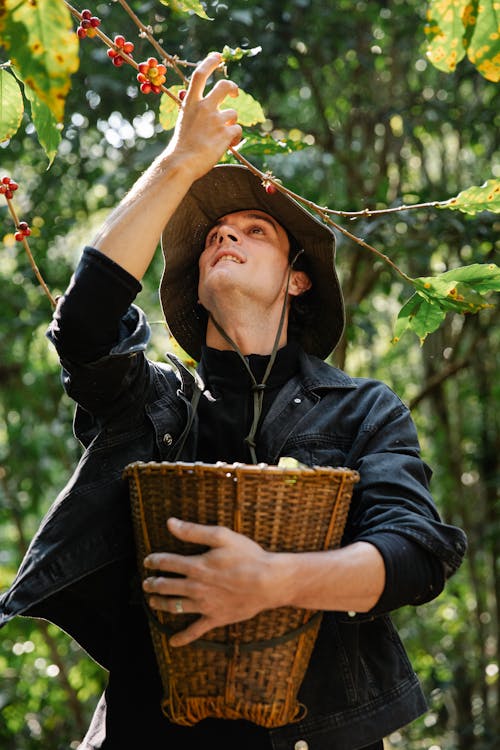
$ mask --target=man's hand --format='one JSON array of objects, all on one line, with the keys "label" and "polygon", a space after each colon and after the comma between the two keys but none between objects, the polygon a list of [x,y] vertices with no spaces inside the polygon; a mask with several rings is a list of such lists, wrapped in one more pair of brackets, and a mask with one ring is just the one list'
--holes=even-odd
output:
[{"label": "man's hand", "polygon": [[213,628],[246,620],[265,610],[286,606],[320,610],[368,612],[377,602],[385,586],[385,566],[383,557],[377,548],[369,542],[361,541],[334,550],[302,552],[268,552],[250,538],[224,527],[202,525],[169,518],[168,529],[180,539],[209,547],[208,551],[198,555],[188,556],[166,553],[153,553],[146,558],[144,566],[170,574],[179,574],[184,577],[165,577],[149,578],[144,581],[143,588],[148,595],[151,608],[176,614],[181,601],[183,612],[201,614],[197,621],[171,638],[171,646],[182,646],[194,641]]},{"label": "man's hand", "polygon": [[192,171],[193,181],[206,173],[214,166],[230,145],[236,145],[241,138],[242,128],[237,123],[237,112],[233,109],[218,109],[227,96],[238,97],[238,87],[234,82],[224,79],[219,80],[205,96],[204,92],[209,77],[219,66],[222,60],[221,53],[215,52],[207,56],[196,68],[192,75],[188,89],[180,110],[173,136],[167,149],[168,152],[182,158]]},{"label": "man's hand", "polygon": [[[145,567],[162,571],[167,577],[146,578],[143,585],[144,591],[150,595],[149,604],[151,608],[175,614],[178,600],[182,600],[182,611],[186,613],[199,613],[200,617],[186,629],[174,635],[170,640],[171,646],[183,646],[195,640],[214,628],[248,619],[265,609],[280,606],[273,599],[271,582],[268,575],[269,563],[273,553],[266,552],[255,542],[243,535],[221,526],[208,526],[169,518],[168,529],[179,539],[210,547],[208,551],[198,555],[185,556],[171,553],[153,553],[145,559]],[[168,577],[169,573],[179,574],[184,577]]]}]

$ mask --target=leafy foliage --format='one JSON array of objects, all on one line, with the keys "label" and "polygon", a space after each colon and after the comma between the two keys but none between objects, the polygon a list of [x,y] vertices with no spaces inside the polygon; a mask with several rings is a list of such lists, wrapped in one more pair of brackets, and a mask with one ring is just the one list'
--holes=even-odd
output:
[{"label": "leafy foliage", "polygon": [[481,211],[492,211],[498,213],[500,212],[500,181],[492,179],[487,181],[479,187],[475,186],[469,188],[463,191],[457,196],[439,204],[439,208],[455,209],[471,215]]},{"label": "leafy foliage", "polygon": [[430,0],[428,14],[428,23],[424,29],[429,40],[428,57],[437,68],[446,72],[452,72],[466,54],[477,69],[486,79],[496,82],[500,81],[500,28],[498,16],[498,4],[493,0]]},{"label": "leafy foliage", "polygon": [[70,77],[78,68],[78,41],[74,33],[71,16],[66,6],[59,0],[37,0],[36,4],[20,3],[15,0],[2,0],[0,7],[0,33],[3,45],[9,54],[23,81],[36,92],[39,97],[51,110],[57,122],[62,122],[64,117],[64,103],[71,84]]},{"label": "leafy foliage", "polygon": [[[471,316],[456,309],[450,293],[478,295],[477,306],[490,304],[498,276],[498,202],[487,198],[498,183],[499,90],[483,75],[478,75],[467,53],[452,75],[437,68],[426,54],[424,6],[415,0],[382,4],[373,0],[339,0],[327,15],[322,0],[233,0],[230,4],[211,0],[205,5],[209,22],[187,5],[132,2],[133,8],[178,58],[197,61],[209,50],[229,47],[228,74],[264,108],[266,120],[246,129],[239,152],[317,205],[357,215],[339,216],[339,225],[378,248],[405,272],[406,278],[338,230],[337,261],[346,299],[347,330],[333,361],[355,375],[383,378],[412,406],[425,457],[434,470],[432,490],[445,520],[465,527],[470,541],[466,562],[434,603],[396,612],[397,623],[430,701],[430,714],[385,740],[390,750],[494,750],[500,735],[498,703],[499,665],[500,415],[500,334],[498,309],[487,305]],[[61,124],[52,111],[43,147],[40,122],[34,119],[32,92],[7,44],[28,44],[26,30],[15,40],[5,35],[6,15],[17,3],[0,0],[1,44],[5,53],[1,74],[0,124],[11,115],[10,99],[3,99],[5,74],[11,78],[26,103],[19,121],[19,95],[14,94],[15,125],[1,131],[1,169],[21,184],[12,202],[32,229],[30,243],[39,266],[55,295],[64,291],[80,251],[108,211],[165,144],[168,135],[159,123],[160,97],[141,97],[131,69],[114,70],[101,39],[85,39],[78,47],[80,63],[70,76]],[[4,200],[0,206],[4,229],[0,263],[0,350],[0,587],[7,587],[44,512],[69,476],[80,454],[71,431],[72,406],[61,391],[58,364],[43,335],[52,312],[22,249],[13,239],[14,227]],[[77,747],[107,677],[65,634],[32,620],[17,618],[0,631],[0,745],[7,750]],[[165,347],[176,350],[159,316],[157,294],[162,259],[158,256],[148,272],[138,302],[148,313],[154,329],[150,355],[162,359]],[[111,37],[118,32],[135,41],[138,59],[148,58],[149,43],[116,2],[95,7]],[[408,304],[408,284],[415,293],[411,299],[440,320],[431,334],[428,320],[391,347],[399,306]],[[171,69],[167,85],[187,86]],[[260,54],[237,56],[260,46]]]},{"label": "leafy foliage", "polygon": [[21,123],[23,114],[23,101],[20,89],[13,75],[7,71],[0,69],[0,141],[4,141],[10,139],[17,131]]},{"label": "leafy foliage", "polygon": [[192,12],[201,18],[208,20],[210,20],[203,6],[199,0],[160,0],[164,5],[168,6],[181,13]]},{"label": "leafy foliage", "polygon": [[397,342],[405,330],[414,330],[422,344],[428,334],[436,330],[441,324],[447,312],[451,311],[466,314],[476,313],[492,305],[485,302],[482,295],[491,291],[500,291],[500,268],[494,264],[483,265],[475,264],[447,271],[434,277],[423,277],[412,281],[418,291],[403,307],[399,314],[395,327],[395,333],[393,341]]}]

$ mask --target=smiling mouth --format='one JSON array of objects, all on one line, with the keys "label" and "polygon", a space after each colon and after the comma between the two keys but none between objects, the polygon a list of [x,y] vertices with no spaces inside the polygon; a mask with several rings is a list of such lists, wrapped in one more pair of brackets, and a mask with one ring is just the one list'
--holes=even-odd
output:
[{"label": "smiling mouth", "polygon": [[222,261],[229,261],[241,264],[242,262],[240,259],[235,256],[231,254],[225,254],[218,258],[215,264],[213,265],[216,265]]}]

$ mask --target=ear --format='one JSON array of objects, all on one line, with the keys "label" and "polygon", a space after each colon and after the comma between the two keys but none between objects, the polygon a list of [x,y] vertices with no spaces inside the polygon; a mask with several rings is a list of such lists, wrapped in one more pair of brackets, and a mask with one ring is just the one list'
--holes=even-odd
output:
[{"label": "ear", "polygon": [[312,283],[308,275],[303,271],[293,270],[290,279],[288,291],[289,295],[294,296],[299,296],[311,288]]}]

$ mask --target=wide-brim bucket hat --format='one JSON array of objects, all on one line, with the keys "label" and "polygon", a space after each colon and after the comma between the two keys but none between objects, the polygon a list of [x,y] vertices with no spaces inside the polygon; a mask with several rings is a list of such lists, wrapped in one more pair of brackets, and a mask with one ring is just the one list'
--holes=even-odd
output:
[{"label": "wide-brim bucket hat", "polygon": [[161,243],[164,259],[164,268],[160,285],[160,300],[169,330],[183,350],[196,361],[200,360],[202,346],[205,342],[207,315],[198,303],[198,260],[208,231],[220,217],[242,210],[260,209],[273,217],[295,238],[307,258],[309,272],[313,288],[308,292],[310,312],[307,323],[295,329],[295,337],[306,352],[324,359],[333,351],[343,332],[345,321],[343,297],[335,267],[335,238],[333,232],[296,201],[280,191],[267,193],[261,179],[243,165],[217,165],[202,177],[194,182],[169,221],[162,234]]}]

